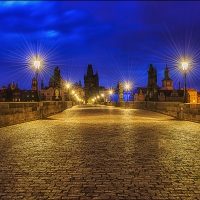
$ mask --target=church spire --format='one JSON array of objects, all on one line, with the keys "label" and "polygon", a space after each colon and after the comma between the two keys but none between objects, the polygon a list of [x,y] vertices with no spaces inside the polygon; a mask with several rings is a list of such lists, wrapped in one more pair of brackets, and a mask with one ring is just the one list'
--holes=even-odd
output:
[{"label": "church spire", "polygon": [[169,70],[166,62],[166,66],[164,74],[165,75],[164,79],[167,80],[171,79],[170,78]]},{"label": "church spire", "polygon": [[173,90],[173,81],[170,77],[170,75],[167,63],[166,64],[166,65],[164,73],[164,79],[162,81],[162,86],[161,90]]},{"label": "church spire", "polygon": [[88,64],[87,75],[89,77],[93,76],[93,69],[91,64]]}]

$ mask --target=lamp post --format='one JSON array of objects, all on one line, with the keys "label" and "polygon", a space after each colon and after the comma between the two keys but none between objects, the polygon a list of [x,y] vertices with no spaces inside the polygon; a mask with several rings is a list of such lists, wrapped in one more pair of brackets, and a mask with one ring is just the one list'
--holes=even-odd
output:
[{"label": "lamp post", "polygon": [[127,103],[128,101],[128,92],[130,88],[130,84],[126,83],[125,86],[126,91],[127,95]]},{"label": "lamp post", "polygon": [[110,100],[112,93],[113,95],[113,92],[110,88],[109,93],[109,100],[111,103],[111,98]]},{"label": "lamp post", "polygon": [[186,103],[187,102],[186,95],[186,71],[188,67],[188,62],[184,62],[186,61],[182,62],[182,66],[184,74],[184,94],[183,103]]},{"label": "lamp post", "polygon": [[104,103],[104,94],[102,92],[101,96],[103,100]]},{"label": "lamp post", "polygon": [[70,98],[69,89],[71,85],[70,82],[67,82],[66,84],[67,92],[67,96],[66,100],[69,101],[70,101]]},{"label": "lamp post", "polygon": [[39,95],[38,84],[38,76],[40,64],[40,62],[37,58],[36,56],[36,60],[34,62],[34,66],[36,70],[36,84],[37,96],[37,100],[40,101]]}]

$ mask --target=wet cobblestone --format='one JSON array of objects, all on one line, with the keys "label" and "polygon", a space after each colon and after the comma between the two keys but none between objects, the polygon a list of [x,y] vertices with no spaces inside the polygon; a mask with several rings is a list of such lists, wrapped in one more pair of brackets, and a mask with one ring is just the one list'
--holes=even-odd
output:
[{"label": "wet cobblestone", "polygon": [[101,107],[75,107],[43,120],[39,120],[2,128],[0,130],[0,199],[24,199],[29,200],[33,199],[52,200],[65,199],[76,200],[105,199],[121,200],[138,199],[142,200],[149,199],[192,199],[190,200],[200,199],[200,124],[186,121],[182,121],[157,113],[149,111],[129,109],[123,109],[103,106]]}]

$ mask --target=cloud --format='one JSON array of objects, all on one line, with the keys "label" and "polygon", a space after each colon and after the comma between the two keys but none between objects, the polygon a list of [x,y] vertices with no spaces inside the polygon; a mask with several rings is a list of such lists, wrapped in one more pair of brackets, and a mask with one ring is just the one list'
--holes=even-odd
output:
[{"label": "cloud", "polygon": [[[184,53],[195,55],[198,62],[199,48],[200,44],[199,35],[199,25],[200,15],[198,14],[199,2],[168,2],[120,1],[99,1],[95,2],[89,1],[85,2],[79,1],[47,1],[49,2],[39,1],[5,1],[0,3],[0,31],[1,35],[0,40],[1,44],[0,51],[4,53],[3,46],[6,49],[19,49],[19,46],[33,46],[37,44],[45,46],[47,50],[55,47],[56,51],[62,58],[60,62],[57,58],[56,62],[60,63],[64,66],[67,60],[73,58],[75,63],[72,65],[87,65],[87,62],[94,62],[104,67],[116,66],[116,62],[120,66],[127,66],[132,59],[140,70],[150,62],[154,62],[160,68],[166,62],[166,58],[172,61],[170,64],[175,66],[175,58]],[[5,59],[0,53],[1,59]]]}]

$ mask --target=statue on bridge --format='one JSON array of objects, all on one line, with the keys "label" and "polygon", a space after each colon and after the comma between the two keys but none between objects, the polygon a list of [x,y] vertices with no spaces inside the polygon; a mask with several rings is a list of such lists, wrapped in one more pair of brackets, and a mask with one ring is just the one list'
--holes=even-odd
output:
[{"label": "statue on bridge", "polygon": [[118,102],[124,102],[123,97],[123,86],[122,82],[117,83],[119,84],[119,97]]}]

